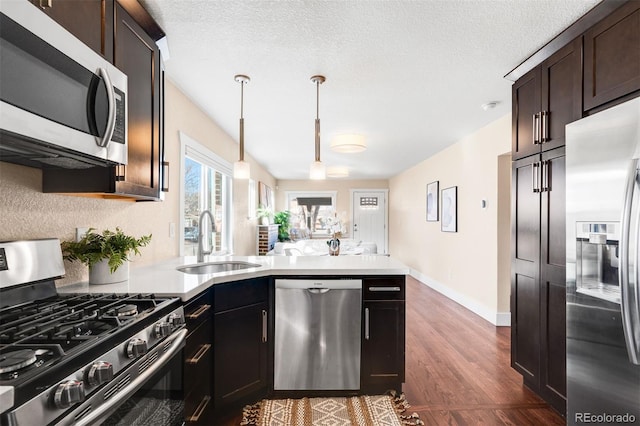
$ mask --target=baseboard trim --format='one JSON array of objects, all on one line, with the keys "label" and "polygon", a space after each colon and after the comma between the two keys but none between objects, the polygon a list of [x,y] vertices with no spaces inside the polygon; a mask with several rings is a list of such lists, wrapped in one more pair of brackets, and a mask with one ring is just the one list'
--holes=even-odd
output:
[{"label": "baseboard trim", "polygon": [[417,280],[426,285],[481,317],[496,326],[511,326],[511,314],[508,312],[500,312],[494,311],[461,293],[411,268],[410,275]]}]

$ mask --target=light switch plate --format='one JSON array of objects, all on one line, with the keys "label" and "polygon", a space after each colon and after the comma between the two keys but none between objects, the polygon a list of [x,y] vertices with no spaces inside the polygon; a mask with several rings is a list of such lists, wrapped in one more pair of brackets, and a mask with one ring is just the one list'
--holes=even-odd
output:
[{"label": "light switch plate", "polygon": [[76,228],[76,241],[80,241],[84,235],[85,235],[89,228],[87,227],[80,227]]}]

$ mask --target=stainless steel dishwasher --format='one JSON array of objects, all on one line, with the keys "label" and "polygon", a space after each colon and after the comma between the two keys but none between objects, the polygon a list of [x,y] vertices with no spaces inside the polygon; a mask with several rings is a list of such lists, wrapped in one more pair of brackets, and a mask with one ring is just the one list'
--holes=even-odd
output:
[{"label": "stainless steel dishwasher", "polygon": [[362,281],[351,279],[323,280],[303,279],[275,279],[275,323],[274,390],[358,390],[360,385]]}]

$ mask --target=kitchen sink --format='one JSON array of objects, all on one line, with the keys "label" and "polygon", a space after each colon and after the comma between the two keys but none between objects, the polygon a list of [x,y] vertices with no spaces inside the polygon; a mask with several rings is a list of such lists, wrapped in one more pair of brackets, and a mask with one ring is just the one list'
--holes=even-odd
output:
[{"label": "kitchen sink", "polygon": [[241,261],[220,261],[218,262],[212,262],[189,265],[181,266],[176,268],[178,271],[189,274],[207,274],[240,270],[257,267],[261,267],[263,265]]}]

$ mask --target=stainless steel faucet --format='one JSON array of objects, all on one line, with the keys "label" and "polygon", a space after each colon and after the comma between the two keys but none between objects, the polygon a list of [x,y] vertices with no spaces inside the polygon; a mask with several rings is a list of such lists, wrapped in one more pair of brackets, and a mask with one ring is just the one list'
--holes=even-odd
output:
[{"label": "stainless steel faucet", "polygon": [[204,251],[203,246],[203,240],[205,236],[203,229],[203,223],[205,215],[208,215],[210,219],[212,227],[212,231],[214,232],[216,231],[216,227],[214,218],[210,210],[205,210],[200,213],[199,219],[199,232],[198,241],[197,262],[200,263],[204,261],[204,255],[208,255],[211,254],[214,246],[213,241],[211,242],[209,251]]}]

